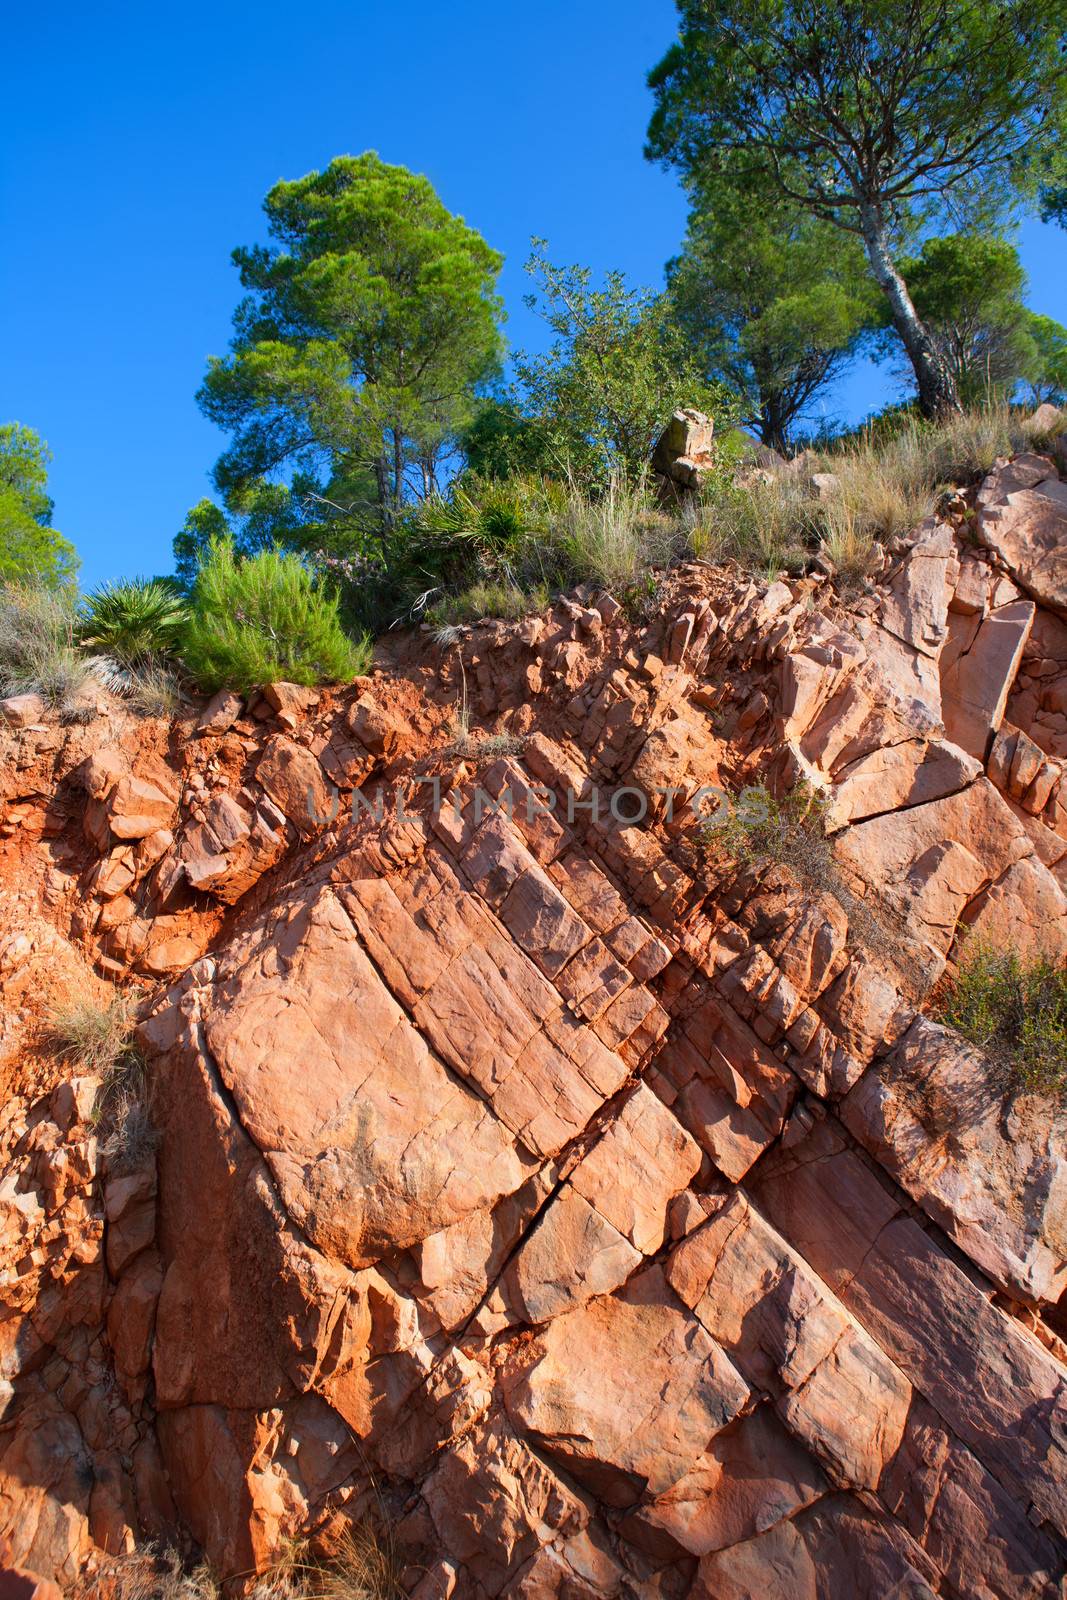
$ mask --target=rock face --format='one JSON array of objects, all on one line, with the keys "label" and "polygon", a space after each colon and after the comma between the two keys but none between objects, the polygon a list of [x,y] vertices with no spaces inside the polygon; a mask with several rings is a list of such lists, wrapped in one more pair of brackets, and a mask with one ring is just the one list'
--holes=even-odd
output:
[{"label": "rock face", "polygon": [[[107,734],[12,716],[3,729],[4,881],[19,884],[0,920],[7,1106],[2,1116],[0,1559],[65,1587],[146,1541],[193,1540],[235,1588],[297,1536],[330,1543],[365,1518],[389,1521],[401,1590],[425,1600],[930,1596],[1039,1600],[1063,1594],[1067,1529],[1067,1168],[1056,1106],[994,1083],[983,1059],[921,1009],[969,928],[1062,957],[1067,950],[1066,636],[1028,495],[1060,482],[1045,458],[998,467],[977,498],[992,535],[977,548],[945,521],[899,544],[878,589],[848,609],[816,578],[756,586],[695,564],[666,579],[662,614],[635,629],[611,597],[585,593],[524,624],[479,626],[444,660],[413,638],[370,680],[320,697],[273,684],[251,710],[223,695],[174,728],[113,720]],[[98,984],[138,982],[154,1134],[99,1118],[97,1081],[60,1068],[34,1029],[43,995],[90,957]],[[729,871],[699,848],[697,814],[710,791],[803,778],[825,790],[839,882],[796,863]],[[457,753],[447,728],[464,682],[479,724],[510,739]]]}]

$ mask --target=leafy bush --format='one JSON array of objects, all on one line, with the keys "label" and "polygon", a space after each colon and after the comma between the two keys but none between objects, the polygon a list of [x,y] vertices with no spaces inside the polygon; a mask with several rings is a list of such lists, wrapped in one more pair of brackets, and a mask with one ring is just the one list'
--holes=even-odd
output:
[{"label": "leafy bush", "polygon": [[1023,1086],[1036,1091],[1061,1095],[1067,1092],[1067,969],[1044,954],[1024,958],[1016,952],[1000,949],[985,939],[968,940],[955,978],[940,1008],[940,1019],[958,1031]]},{"label": "leafy bush", "polygon": [[157,579],[136,578],[101,586],[83,601],[79,636],[83,645],[110,657],[126,667],[134,667],[146,661],[159,659],[175,652],[188,616],[187,604],[170,583]]},{"label": "leafy bush", "polygon": [[600,288],[593,288],[591,271],[580,266],[558,267],[548,261],[544,241],[534,241],[534,252],[526,266],[540,293],[527,299],[528,306],[539,311],[556,337],[549,350],[537,355],[517,351],[514,366],[522,397],[521,413],[533,420],[546,458],[588,485],[605,487],[612,478],[640,479],[645,474],[653,447],[676,406],[697,406],[723,420],[736,414],[736,403],[724,384],[707,380],[689,338],[678,325],[670,296],[629,286],[620,272],[609,272]]},{"label": "leafy bush", "polygon": [[306,685],[349,681],[368,667],[372,648],[366,637],[354,641],[346,635],[339,619],[337,598],[326,591],[296,556],[271,549],[239,562],[229,540],[212,541],[196,581],[193,609],[183,637],[182,659],[193,678],[208,691],[225,687],[246,691],[278,678]]},{"label": "leafy bush", "polygon": [[53,590],[41,584],[12,584],[0,590],[0,693],[8,695],[35,691],[57,706],[72,700],[90,676],[91,666],[80,653],[75,642],[76,620],[73,598],[68,590]]}]

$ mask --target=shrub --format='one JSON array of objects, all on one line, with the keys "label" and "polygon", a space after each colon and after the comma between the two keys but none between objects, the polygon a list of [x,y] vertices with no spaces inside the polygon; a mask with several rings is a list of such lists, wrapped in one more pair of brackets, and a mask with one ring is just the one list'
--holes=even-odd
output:
[{"label": "shrub", "polygon": [[761,784],[745,788],[705,819],[701,828],[702,842],[711,853],[720,853],[743,866],[761,866],[775,863],[790,866],[813,887],[828,888],[835,871],[832,846],[826,834],[826,803],[809,784],[802,782],[780,800]]},{"label": "shrub", "polygon": [[182,660],[193,678],[209,692],[225,687],[243,691],[280,679],[307,685],[349,681],[369,666],[371,647],[365,636],[353,642],[345,633],[338,617],[338,601],[314,578],[297,556],[270,549],[239,562],[230,540],[214,540],[198,573],[193,608],[183,639]]},{"label": "shrub", "polygon": [[1021,956],[1016,952],[1000,949],[986,939],[968,939],[955,977],[940,1007],[940,1019],[963,1035],[1022,1086],[1040,1092],[1062,1095],[1067,1094],[1067,970],[1047,955]]},{"label": "shrub", "polygon": [[504,561],[515,552],[527,533],[540,522],[524,479],[482,480],[469,475],[454,485],[449,495],[431,497],[418,508],[415,519],[421,533],[432,538],[466,542],[482,557],[494,562]]},{"label": "shrub", "polygon": [[82,644],[131,668],[150,660],[156,660],[176,652],[188,614],[186,602],[170,583],[157,579],[134,578],[114,584],[104,584],[83,601],[79,633]]},{"label": "shrub", "polygon": [[47,1016],[50,1040],[57,1054],[74,1070],[101,1079],[92,1115],[103,1152],[116,1172],[138,1165],[154,1150],[157,1139],[145,1104],[146,1086],[144,1062],[132,1043],[137,1010],[131,997],[120,992],[104,1003],[85,990],[75,990],[54,1003]]},{"label": "shrub", "polygon": [[75,642],[76,616],[72,595],[66,590],[54,591],[40,584],[7,585],[0,592],[0,694],[9,695],[35,691],[56,706],[71,701],[89,678],[92,667],[81,655]]}]

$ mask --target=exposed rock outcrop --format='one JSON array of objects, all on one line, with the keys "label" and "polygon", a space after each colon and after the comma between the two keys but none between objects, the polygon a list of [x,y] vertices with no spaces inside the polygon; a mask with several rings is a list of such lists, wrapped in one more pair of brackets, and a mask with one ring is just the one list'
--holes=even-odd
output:
[{"label": "exposed rock outcrop", "polygon": [[[981,1057],[922,1011],[969,927],[1022,947],[1067,954],[1067,628],[1055,571],[1067,524],[1056,465],[1033,456],[997,467],[978,494],[978,543],[961,514],[900,541],[878,586],[847,607],[815,577],[760,586],[696,562],[665,577],[652,623],[632,626],[612,599],[587,592],[522,625],[480,625],[439,653],[416,635],[352,689],[313,696],[274,684],[250,707],[225,694],[170,728],[125,716],[69,729],[16,707],[2,730],[6,904],[0,929],[8,1103],[4,1113],[0,1551],[60,1586],[147,1538],[191,1537],[227,1577],[264,1567],[284,1540],[386,1515],[400,1556],[402,1588],[423,1600],[556,1597],[1049,1597],[1062,1594],[1067,1530],[1067,1174],[1060,1114],[1050,1101],[993,1083]],[[103,981],[139,984],[157,1140],[124,1146],[94,1128],[97,1083],[60,1073],[38,1029],[42,997],[89,957]],[[842,888],[789,868],[718,870],[699,848],[701,792],[806,778],[825,792]],[[477,722],[511,743],[455,750],[448,726],[463,681]]]}]

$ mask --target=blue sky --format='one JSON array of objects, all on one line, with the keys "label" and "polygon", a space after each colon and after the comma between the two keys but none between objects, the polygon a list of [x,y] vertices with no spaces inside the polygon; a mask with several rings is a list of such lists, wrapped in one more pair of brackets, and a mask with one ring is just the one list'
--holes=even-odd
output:
[{"label": "blue sky", "polygon": [[[616,0],[609,12],[563,0],[516,8],[481,0],[407,0],[403,7],[365,1],[188,0],[180,7],[60,0],[47,8],[18,7],[5,21],[5,54],[17,68],[5,84],[0,162],[0,420],[18,419],[40,430],[52,448],[56,524],[77,543],[85,586],[124,574],[170,570],[170,542],[189,506],[209,490],[208,474],[224,440],[198,413],[193,399],[208,354],[224,352],[239,288],[230,249],[261,237],[260,201],[272,182],[325,165],[333,155],[369,149],[429,175],[449,207],[463,213],[507,259],[503,280],[512,345],[535,344],[542,330],[521,305],[530,235],[547,236],[554,259],[621,268],[637,282],[657,283],[684,230],[684,204],[674,178],[643,161],[642,146],[650,105],[643,79],[675,34],[673,0]],[[1021,233],[1034,307],[1067,321],[1067,233],[1032,222]],[[857,418],[892,393],[881,374],[860,368],[830,398],[832,413]]]}]

